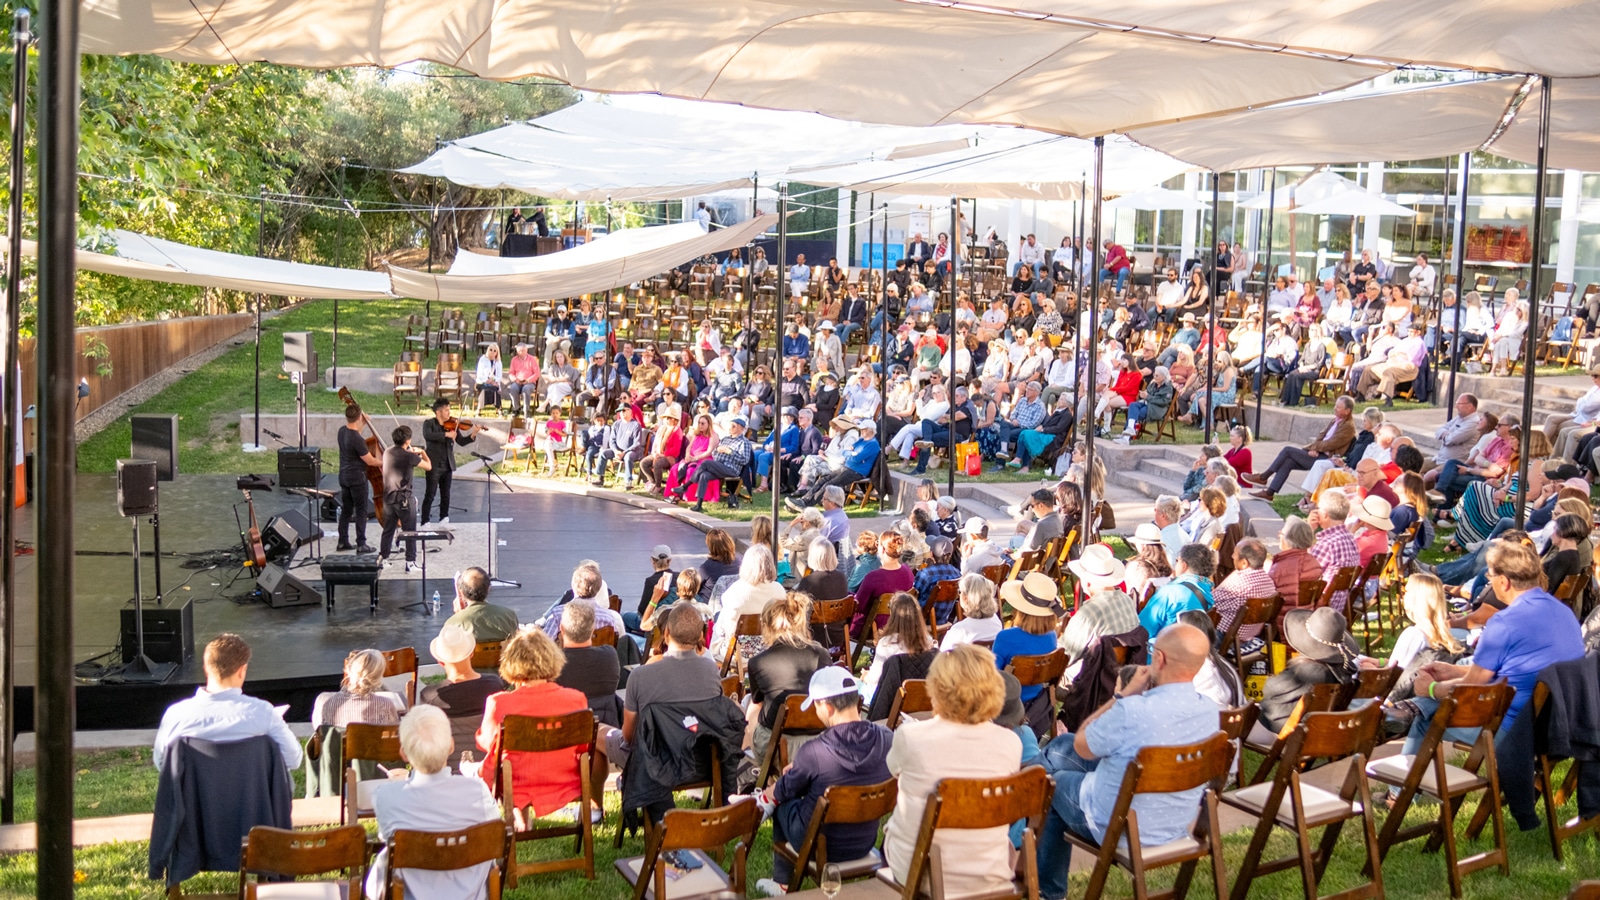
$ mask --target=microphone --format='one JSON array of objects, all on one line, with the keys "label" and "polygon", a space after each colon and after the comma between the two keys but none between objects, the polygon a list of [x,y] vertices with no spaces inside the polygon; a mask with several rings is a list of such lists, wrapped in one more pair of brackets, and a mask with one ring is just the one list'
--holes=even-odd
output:
[{"label": "microphone", "polygon": [[487,463],[492,463],[495,461],[491,457],[475,451],[471,451],[469,455]]},{"label": "microphone", "polygon": [[269,436],[280,441],[284,439],[281,436],[274,432],[268,429],[263,428],[262,431]]}]

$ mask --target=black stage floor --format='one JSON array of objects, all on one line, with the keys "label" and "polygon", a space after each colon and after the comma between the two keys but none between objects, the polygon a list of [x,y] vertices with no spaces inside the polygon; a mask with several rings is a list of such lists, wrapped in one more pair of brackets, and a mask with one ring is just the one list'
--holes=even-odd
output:
[{"label": "black stage floor", "polygon": [[[232,476],[184,476],[161,485],[162,575],[167,607],[193,601],[195,654],[216,634],[233,630],[249,640],[254,650],[247,690],[291,704],[290,720],[309,713],[309,696],[336,683],[345,656],[351,649],[415,647],[426,663],[426,646],[444,619],[398,608],[419,598],[417,581],[379,580],[379,610],[369,613],[365,588],[341,586],[333,613],[318,605],[274,609],[249,595],[254,584],[248,572],[235,579],[241,555],[232,505],[243,500]],[[496,576],[521,582],[521,587],[495,587],[490,599],[515,609],[525,622],[537,618],[566,590],[573,567],[582,559],[595,559],[612,589],[632,604],[649,569],[649,548],[663,543],[683,552],[679,563],[697,564],[704,556],[703,536],[691,526],[634,507],[566,494],[523,489],[512,492],[496,482],[493,512],[500,541]],[[131,604],[133,594],[132,525],[116,513],[114,476],[84,475],[78,479],[76,530],[75,662],[82,663],[116,650],[119,638],[119,610]],[[161,687],[100,684],[96,665],[80,666],[79,728],[153,727],[167,701],[190,693],[203,678],[197,657]],[[31,688],[35,678],[37,564],[32,555],[17,558],[16,646],[19,731],[31,720]],[[453,523],[486,523],[484,480],[456,479],[451,517]],[[305,499],[275,491],[255,494],[259,523],[288,508],[305,512]],[[143,529],[144,589],[147,607],[155,597],[152,533],[147,521]],[[447,605],[453,594],[450,567],[430,568],[426,592],[438,589]],[[313,564],[293,571],[320,589],[320,570]],[[334,523],[329,521],[322,551],[334,552]],[[32,507],[21,514],[23,535],[32,535]],[[379,531],[376,521],[369,524],[369,542],[377,546]]]}]

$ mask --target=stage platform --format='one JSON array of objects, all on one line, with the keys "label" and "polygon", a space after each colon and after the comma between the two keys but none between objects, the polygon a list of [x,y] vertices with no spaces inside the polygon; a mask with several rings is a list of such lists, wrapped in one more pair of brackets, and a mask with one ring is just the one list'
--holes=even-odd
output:
[{"label": "stage platform", "polygon": [[[79,663],[78,724],[79,729],[154,727],[167,702],[191,694],[203,679],[198,655],[208,639],[231,630],[249,639],[254,651],[247,690],[291,705],[290,720],[305,719],[316,692],[336,687],[343,660],[350,649],[415,647],[426,664],[428,643],[449,612],[454,569],[486,562],[485,482],[481,475],[456,478],[450,518],[461,533],[457,541],[430,555],[426,585],[416,573],[404,578],[397,561],[379,580],[379,609],[369,612],[365,587],[342,586],[333,613],[321,605],[274,609],[252,595],[253,573],[244,569],[232,505],[243,502],[233,476],[185,475],[160,487],[164,607],[193,602],[195,658],[162,686],[116,685],[102,680],[100,669],[119,644],[119,611],[133,603],[132,525],[116,512],[114,475],[82,475],[78,478],[76,530],[75,663]],[[704,560],[704,535],[690,525],[644,510],[592,498],[520,488],[512,491],[495,481],[493,507],[498,548],[494,575],[522,583],[520,587],[494,587],[491,599],[516,610],[525,623],[537,619],[567,588],[572,568],[582,559],[598,560],[608,584],[631,605],[650,570],[649,548],[662,543],[681,551],[680,566]],[[30,730],[35,663],[37,558],[28,554],[17,558],[16,646],[19,730]],[[258,522],[264,527],[272,516],[288,510],[306,512],[305,498],[276,491],[255,493]],[[155,601],[153,535],[146,519],[142,547],[145,606]],[[438,589],[445,605],[439,618],[400,608]],[[321,592],[320,568],[313,563],[289,570]],[[335,552],[337,523],[324,522],[323,554]],[[19,515],[25,540],[33,533],[32,506]],[[368,541],[376,547],[381,531],[375,521],[368,524]]]}]

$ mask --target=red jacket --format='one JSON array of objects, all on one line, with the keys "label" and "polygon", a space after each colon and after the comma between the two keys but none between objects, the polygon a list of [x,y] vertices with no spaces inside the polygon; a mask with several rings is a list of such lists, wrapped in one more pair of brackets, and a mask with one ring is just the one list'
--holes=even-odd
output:
[{"label": "red jacket", "polygon": [[1126,249],[1120,245],[1113,243],[1106,250],[1106,269],[1114,274],[1131,267],[1131,263],[1128,259]]},{"label": "red jacket", "polygon": [[1137,370],[1125,370],[1117,378],[1113,385],[1111,385],[1111,390],[1122,397],[1127,403],[1131,404],[1139,399],[1139,393],[1142,382],[1142,374]]}]

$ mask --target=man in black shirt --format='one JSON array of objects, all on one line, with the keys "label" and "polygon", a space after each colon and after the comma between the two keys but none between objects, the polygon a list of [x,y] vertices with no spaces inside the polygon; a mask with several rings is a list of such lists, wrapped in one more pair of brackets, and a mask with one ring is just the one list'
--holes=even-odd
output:
[{"label": "man in black shirt", "polygon": [[[338,482],[341,490],[337,549],[341,551],[355,550],[360,553],[373,553],[365,538],[369,502],[368,467],[381,465],[379,458],[369,452],[362,430],[363,424],[367,421],[359,406],[352,404],[345,409],[346,424],[338,430],[337,441],[339,456]],[[356,544],[353,548],[349,541],[349,525],[355,521]]]},{"label": "man in black shirt", "polygon": [[811,398],[806,380],[800,370],[800,364],[795,358],[786,358],[782,364],[782,380],[779,385],[779,407],[794,407],[798,409],[810,405]]},{"label": "man in black shirt", "polygon": [[435,495],[439,496],[439,525],[449,525],[449,519],[452,476],[456,467],[452,443],[465,447],[474,441],[482,425],[459,426],[453,423],[447,430],[445,423],[451,420],[450,402],[446,399],[438,398],[432,408],[435,417],[423,423],[424,446],[433,465],[426,473],[426,487],[420,515],[420,522],[426,526]]},{"label": "man in black shirt", "polygon": [[[561,643],[566,661],[556,681],[558,685],[584,692],[598,722],[620,728],[622,705],[616,693],[622,668],[615,646],[593,646],[596,617],[595,607],[589,603],[569,603],[563,608],[560,626]],[[619,640],[632,640],[627,635],[618,635]]]},{"label": "man in black shirt", "polygon": [[[383,459],[383,471],[385,520],[379,548],[380,560],[386,562],[391,551],[395,533],[403,526],[408,531],[416,530],[416,513],[413,486],[414,469],[420,466],[426,472],[434,467],[426,451],[416,451],[411,446],[412,430],[403,424],[392,431],[392,444],[385,452]],[[415,564],[416,542],[406,542],[406,571],[410,572]]]}]

